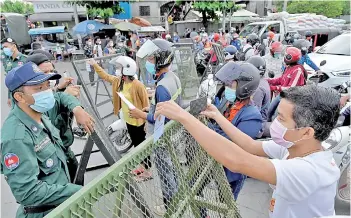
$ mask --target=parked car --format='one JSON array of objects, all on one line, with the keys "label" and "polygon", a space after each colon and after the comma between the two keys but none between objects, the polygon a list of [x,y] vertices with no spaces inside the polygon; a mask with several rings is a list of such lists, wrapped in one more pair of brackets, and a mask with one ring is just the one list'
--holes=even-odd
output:
[{"label": "parked car", "polygon": [[309,55],[312,61],[318,65],[320,62],[327,61],[320,68],[323,73],[317,75],[309,66],[305,65],[305,69],[309,72],[309,80],[317,82],[317,84],[321,86],[334,88],[338,90],[341,85],[345,82],[350,81],[350,74],[351,70],[350,61],[351,50],[350,45],[351,33],[349,32],[340,35],[334,38],[319,48],[317,48],[315,52],[310,54]]}]

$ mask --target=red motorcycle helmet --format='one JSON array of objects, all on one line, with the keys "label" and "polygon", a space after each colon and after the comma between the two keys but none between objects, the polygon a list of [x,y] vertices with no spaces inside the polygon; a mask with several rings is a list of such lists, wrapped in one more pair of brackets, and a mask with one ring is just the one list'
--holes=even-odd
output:
[{"label": "red motorcycle helmet", "polygon": [[215,33],[213,38],[216,43],[220,38],[220,35],[217,33]]},{"label": "red motorcycle helmet", "polygon": [[284,61],[287,65],[293,64],[298,62],[302,55],[300,49],[293,47],[288,47],[285,52]]},{"label": "red motorcycle helmet", "polygon": [[272,56],[274,56],[275,53],[281,53],[283,49],[283,46],[281,42],[273,42],[270,47],[270,51]]}]

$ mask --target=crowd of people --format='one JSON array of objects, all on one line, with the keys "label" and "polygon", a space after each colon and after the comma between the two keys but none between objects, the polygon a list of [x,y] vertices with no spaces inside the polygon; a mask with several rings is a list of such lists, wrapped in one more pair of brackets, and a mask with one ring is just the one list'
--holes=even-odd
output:
[{"label": "crowd of people", "polygon": [[[334,215],[334,199],[340,172],[334,161],[331,151],[324,151],[321,144],[329,135],[336,123],[340,107],[340,97],[336,91],[312,85],[306,85],[307,75],[302,63],[310,64],[319,70],[308,57],[310,49],[308,36],[287,48],[280,42],[275,40],[273,31],[267,33],[267,39],[261,42],[256,34],[247,35],[246,41],[240,40],[237,29],[221,30],[209,36],[203,27],[199,33],[194,29],[189,35],[194,41],[194,51],[208,50],[210,63],[219,64],[212,45],[217,44],[223,48],[226,62],[207,82],[218,80],[222,85],[218,91],[204,94],[213,101],[202,114],[212,120],[206,126],[182,108],[181,84],[176,72],[170,69],[175,53],[172,42],[178,42],[180,38],[176,32],[172,36],[157,37],[144,45],[134,32],[128,40],[117,32],[113,39],[87,38],[83,47],[90,67],[89,78],[93,83],[95,73],[103,80],[111,83],[114,114],[122,113],[133,145],[137,146],[154,132],[155,119],[160,115],[166,116],[165,122],[172,120],[180,122],[206,151],[223,166],[235,200],[237,199],[247,176],[269,183],[274,191],[269,209],[271,217],[318,217]],[[95,120],[83,108],[79,101],[80,87],[73,84],[73,77],[61,77],[49,56],[39,49],[27,57],[19,53],[14,39],[6,38],[1,41],[2,49],[5,56],[3,62],[6,74],[5,84],[9,91],[8,100],[11,111],[3,125],[1,137],[1,169],[20,207],[17,212],[17,217],[42,217],[79,190],[83,184],[73,184],[79,163],[70,148],[74,141],[72,122],[74,117],[80,128],[90,134],[94,131]],[[161,146],[153,151],[156,157],[152,162],[149,156],[143,160],[139,167],[131,172],[138,182],[154,178],[149,168],[154,164],[161,181],[163,204],[154,206],[154,213],[164,215],[179,186],[175,170],[168,151]],[[144,84],[136,76],[138,67],[135,61],[136,51],[147,54],[145,68],[155,84],[155,92],[151,100]],[[114,66],[114,72],[107,72],[93,58],[118,53],[123,54],[110,61]],[[123,101],[118,93],[122,93],[136,108],[131,108]],[[262,136],[272,137],[270,141],[255,141]],[[266,78],[269,73],[277,74],[277,78]],[[201,210],[201,217],[208,217],[206,210]]]}]

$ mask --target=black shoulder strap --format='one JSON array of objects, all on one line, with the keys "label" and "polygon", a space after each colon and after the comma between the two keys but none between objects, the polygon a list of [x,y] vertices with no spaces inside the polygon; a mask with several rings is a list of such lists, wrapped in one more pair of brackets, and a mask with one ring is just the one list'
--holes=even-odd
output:
[{"label": "black shoulder strap", "polygon": [[250,47],[246,49],[243,54],[245,55],[250,49],[253,49],[253,47]]}]

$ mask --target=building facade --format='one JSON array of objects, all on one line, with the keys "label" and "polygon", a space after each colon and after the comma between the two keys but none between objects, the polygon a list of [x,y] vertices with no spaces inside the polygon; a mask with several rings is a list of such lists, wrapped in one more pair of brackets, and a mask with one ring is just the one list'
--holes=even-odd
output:
[{"label": "building facade", "polygon": [[[34,8],[34,13],[28,17],[31,22],[37,22],[41,23],[40,27],[64,26],[70,29],[75,25],[74,18],[74,12],[73,5],[64,1],[51,1],[31,0],[27,1],[32,3]],[[80,21],[85,20],[86,18],[86,8],[82,6],[77,6],[77,10]]]},{"label": "building facade", "polygon": [[130,19],[133,17],[139,17],[143,18],[147,20],[154,26],[163,26],[165,25],[166,17],[165,13],[169,10],[168,5],[169,1],[159,1],[153,0],[155,1],[145,0],[138,0],[140,1],[126,2],[121,2],[119,3],[121,8],[123,8],[125,12],[114,16],[115,18],[122,19]]}]

